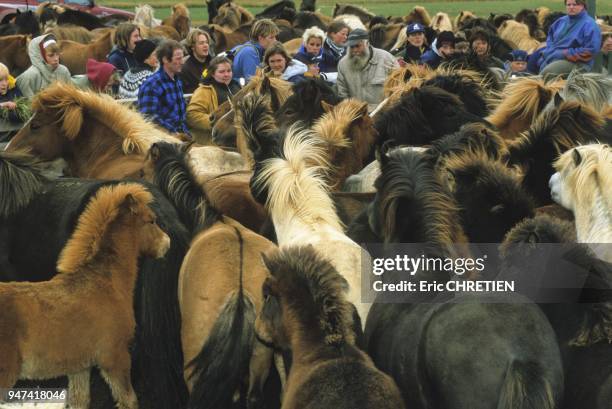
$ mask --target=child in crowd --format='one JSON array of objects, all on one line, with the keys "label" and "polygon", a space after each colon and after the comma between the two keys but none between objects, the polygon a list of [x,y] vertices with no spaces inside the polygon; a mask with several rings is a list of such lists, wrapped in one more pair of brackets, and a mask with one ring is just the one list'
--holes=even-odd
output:
[{"label": "child in crowd", "polygon": [[0,143],[6,142],[20,129],[23,124],[23,119],[18,106],[18,100],[22,95],[19,89],[16,85],[15,80],[10,74],[6,65],[0,62]]},{"label": "child in crowd", "polygon": [[527,63],[528,55],[526,51],[520,50],[514,50],[508,54],[508,60],[505,64],[506,71],[511,79],[512,78],[530,75],[527,69]]}]

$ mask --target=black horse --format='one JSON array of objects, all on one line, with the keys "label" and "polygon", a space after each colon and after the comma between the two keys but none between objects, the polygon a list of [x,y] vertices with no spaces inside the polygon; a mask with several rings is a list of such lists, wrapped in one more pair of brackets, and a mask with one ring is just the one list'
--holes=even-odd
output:
[{"label": "black horse", "polygon": [[[294,17],[296,8],[294,2],[290,0],[281,0],[267,7],[255,16],[258,19],[263,18],[276,19],[281,18],[287,14],[287,9],[294,11]],[[290,22],[294,22],[291,19]]]},{"label": "black horse", "polygon": [[452,73],[447,75],[437,75],[425,82],[424,85],[429,85],[436,86],[458,96],[464,104],[467,111],[479,117],[483,118],[489,114],[489,108],[486,99],[486,91],[481,84],[472,78],[456,73]]},{"label": "black horse", "polygon": [[[79,216],[89,201],[101,187],[120,182],[71,179],[47,180],[41,176],[34,160],[28,155],[0,152],[0,195],[2,202],[0,217],[0,254],[5,255],[1,260],[0,271],[11,275],[3,275],[0,280],[39,281],[48,280],[55,274],[58,255],[73,232]],[[188,232],[178,220],[176,210],[156,186],[146,183],[141,182],[154,197],[151,207],[157,215],[158,225],[171,237],[171,247],[164,258],[157,260],[142,258],[140,262],[134,304],[137,326],[133,353],[133,380],[139,401],[143,407],[173,409],[185,407],[187,399],[187,390],[183,378],[183,362],[180,338],[180,315],[177,296],[178,273],[189,242]]]},{"label": "black horse", "polygon": [[375,126],[380,136],[380,142],[391,141],[395,145],[425,145],[447,134],[457,131],[462,125],[472,122],[485,122],[482,118],[469,112],[459,97],[435,86],[424,86],[403,94],[397,102],[387,107],[375,117]]},{"label": "black horse", "polygon": [[325,113],[323,102],[329,105],[335,105],[341,101],[332,87],[331,87],[324,81],[320,79],[307,79],[293,85],[293,93],[284,103],[277,112],[276,119],[278,126],[282,128],[287,128],[298,121],[302,121],[306,127],[310,127],[319,118]]}]

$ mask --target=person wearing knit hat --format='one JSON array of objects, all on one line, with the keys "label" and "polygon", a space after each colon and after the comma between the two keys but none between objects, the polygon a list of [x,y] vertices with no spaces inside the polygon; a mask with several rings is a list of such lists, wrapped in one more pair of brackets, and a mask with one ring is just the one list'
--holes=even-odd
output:
[{"label": "person wearing knit hat", "polygon": [[71,76],[69,70],[63,65],[59,63],[60,49],[54,36],[46,34],[31,40],[28,46],[28,52],[32,65],[20,75],[16,79],[17,85],[25,97],[31,98],[37,93],[55,81],[71,82]]},{"label": "person wearing knit hat", "polygon": [[117,94],[119,98],[137,98],[140,86],[157,70],[159,63],[155,52],[157,45],[153,40],[145,39],[136,43],[133,53],[136,62],[135,66],[130,68],[124,75],[120,82]]},{"label": "person wearing knit hat", "polygon": [[89,58],[86,63],[86,75],[76,75],[71,78],[74,84],[83,89],[90,89],[97,92],[113,94],[112,87],[119,82],[118,81],[115,66],[109,63],[96,61],[95,59]]},{"label": "person wearing knit hat", "polygon": [[483,65],[489,68],[497,68],[503,71],[505,63],[491,54],[490,37],[488,33],[481,29],[475,29],[472,33],[469,38],[470,47],[471,51]]},{"label": "person wearing knit hat", "polygon": [[508,54],[508,60],[505,65],[507,75],[512,78],[530,75],[527,68],[528,55],[526,51],[517,49],[518,50],[514,50]]},{"label": "person wearing knit hat", "polygon": [[433,69],[435,69],[445,60],[451,57],[455,50],[456,39],[452,31],[441,31],[432,44],[432,49],[424,53],[421,59],[421,63],[428,65]]}]

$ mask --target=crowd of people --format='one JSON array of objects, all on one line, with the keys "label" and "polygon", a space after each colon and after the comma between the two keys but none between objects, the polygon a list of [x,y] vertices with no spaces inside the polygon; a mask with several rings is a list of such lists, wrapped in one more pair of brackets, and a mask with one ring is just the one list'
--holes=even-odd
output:
[{"label": "crowd of people", "polygon": [[[296,83],[308,78],[321,78],[333,85],[341,98],[353,97],[367,102],[371,111],[383,98],[383,86],[391,70],[407,64],[423,64],[434,69],[455,56],[458,39],[452,31],[441,31],[428,44],[425,25],[411,22],[405,29],[407,40],[403,48],[390,52],[371,46],[368,31],[358,28],[353,30],[342,20],[333,20],[326,32],[315,26],[304,31],[301,45],[295,55],[291,55],[277,39],[279,28],[271,19],[261,19],[254,22],[248,41],[216,56],[210,34],[200,29],[193,29],[182,43],[171,40],[143,39],[139,27],[131,23],[122,23],[116,29],[113,48],[105,61],[88,60],[85,75],[72,76],[66,67],[60,63],[60,49],[54,35],[48,34],[33,38],[28,47],[31,67],[14,79],[4,66],[0,66],[0,110],[15,110],[13,100],[22,96],[30,98],[54,81],[73,81],[77,86],[111,94],[118,98],[134,99],[140,112],[171,133],[178,133],[202,143],[210,143],[211,128],[210,115],[260,71],[267,75]],[[491,37],[482,29],[473,30],[468,39],[468,52],[502,79],[537,74],[565,75],[575,69],[612,74],[612,33],[602,33],[594,19],[587,13],[585,0],[565,0],[566,14],[554,22],[549,30],[545,45],[530,54],[520,49],[512,50],[503,61],[491,53]],[[4,115],[2,121],[1,135],[5,140],[17,129],[19,122],[15,115]],[[194,94],[188,105],[185,99],[185,94]]]}]

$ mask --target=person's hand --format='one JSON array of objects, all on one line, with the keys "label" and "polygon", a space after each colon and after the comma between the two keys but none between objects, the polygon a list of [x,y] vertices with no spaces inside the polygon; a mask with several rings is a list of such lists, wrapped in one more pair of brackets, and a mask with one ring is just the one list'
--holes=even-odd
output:
[{"label": "person's hand", "polygon": [[320,71],[319,67],[316,65],[310,65],[308,71],[309,72],[314,76],[318,76]]},{"label": "person's hand", "polygon": [[8,101],[6,102],[0,103],[0,107],[4,109],[12,110],[16,109],[16,103],[12,101]]}]

